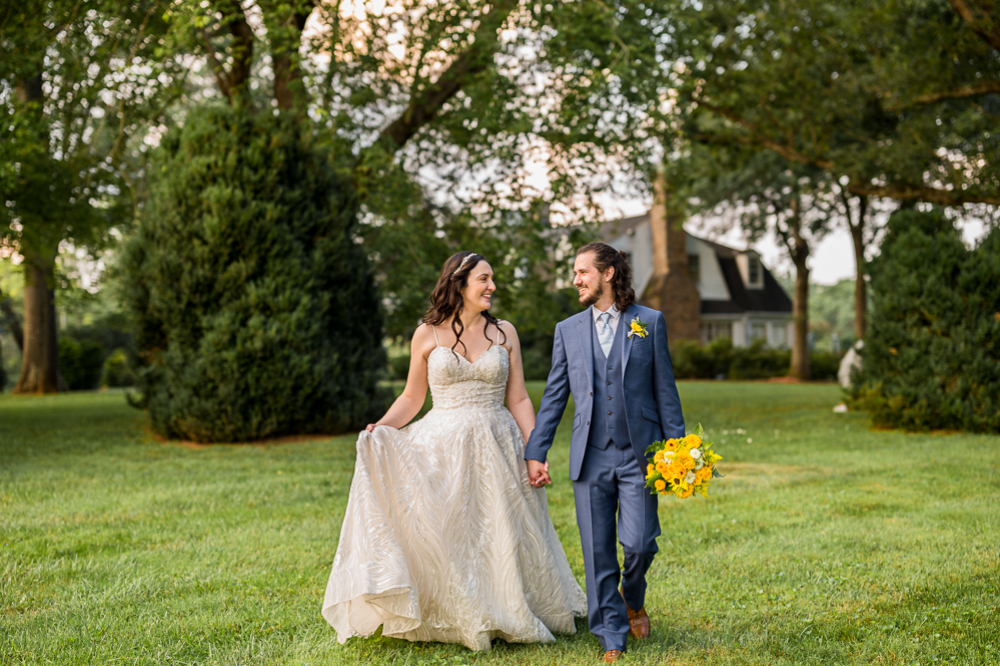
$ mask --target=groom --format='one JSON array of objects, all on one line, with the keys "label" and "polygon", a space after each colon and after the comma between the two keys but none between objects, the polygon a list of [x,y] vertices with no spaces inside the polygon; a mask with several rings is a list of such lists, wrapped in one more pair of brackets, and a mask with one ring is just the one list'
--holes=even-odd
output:
[{"label": "groom", "polygon": [[[647,462],[645,450],[653,441],[685,436],[684,422],[669,355],[663,314],[636,304],[629,267],[623,255],[605,243],[593,243],[580,248],[574,264],[574,284],[588,309],[561,322],[555,328],[552,365],[535,426],[524,451],[531,484],[537,488],[551,482],[544,461],[571,393],[575,406],[570,454],[570,478],[573,482],[577,518],[583,548],[590,629],[602,644],[606,664],[617,660],[626,649],[626,635],[645,640],[650,632],[650,620],[644,608],[646,588],[645,575],[657,551],[656,538],[660,533],[656,496],[643,486]],[[624,563],[619,566],[615,536],[623,545]]]}]

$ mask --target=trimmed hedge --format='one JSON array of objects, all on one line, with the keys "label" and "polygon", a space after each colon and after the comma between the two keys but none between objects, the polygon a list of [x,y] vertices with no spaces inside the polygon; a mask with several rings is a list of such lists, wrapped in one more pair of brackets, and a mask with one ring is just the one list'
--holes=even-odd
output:
[{"label": "trimmed hedge", "polygon": [[359,428],[383,413],[389,396],[376,385],[385,368],[381,315],[368,260],[354,233],[359,207],[350,180],[337,169],[338,149],[320,143],[310,134],[308,123],[285,115],[256,114],[221,106],[193,110],[182,127],[166,134],[154,155],[148,204],[123,255],[127,304],[135,319],[135,342],[139,356],[138,383],[156,433],[203,442],[235,442],[300,433],[332,433]]},{"label": "trimmed hedge", "polygon": [[850,395],[866,408],[877,426],[909,430],[952,429],[979,432],[1000,432],[1000,229],[994,228],[975,250],[968,250],[953,223],[939,210],[924,212],[901,210],[891,216],[879,256],[870,265],[873,311],[862,351],[863,371],[856,375]]},{"label": "trimmed hedge", "polygon": [[[790,350],[766,348],[762,340],[756,340],[745,348],[734,347],[729,337],[721,337],[706,345],[688,341],[677,341],[671,345],[671,358],[675,376],[679,379],[725,379],[738,380],[761,379],[786,376],[789,372],[791,355]],[[831,352],[813,351],[810,356],[813,380],[835,380],[841,356]]]},{"label": "trimmed hedge", "polygon": [[[770,349],[765,347],[763,341],[757,340],[746,348],[735,348],[729,338],[718,338],[708,345],[685,341],[680,341],[671,345],[671,358],[676,379],[726,379],[739,380],[760,379],[787,376],[790,365],[790,351],[786,349]],[[546,381],[551,365],[551,358],[535,348],[522,349],[525,379],[529,381]],[[835,380],[842,356],[831,352],[811,352],[813,378],[817,380]],[[410,360],[408,354],[391,358],[389,364],[391,377],[405,381]]]}]

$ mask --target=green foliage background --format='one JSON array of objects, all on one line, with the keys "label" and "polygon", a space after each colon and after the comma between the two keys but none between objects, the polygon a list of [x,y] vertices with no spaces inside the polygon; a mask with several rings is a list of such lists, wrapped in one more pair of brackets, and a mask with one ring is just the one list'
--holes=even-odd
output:
[{"label": "green foliage background", "polygon": [[492,266],[497,284],[491,313],[516,325],[523,352],[526,376],[530,379],[546,379],[549,369],[554,328],[556,323],[581,310],[576,291],[570,284],[576,249],[597,237],[596,225],[555,228],[550,226],[543,206],[534,206],[526,211],[499,211],[477,215],[466,210],[458,212],[430,205],[389,208],[384,200],[378,207],[370,205],[366,224],[360,225],[359,232],[373,261],[386,315],[386,336],[405,346],[392,355],[391,373],[398,378],[405,378],[408,362],[404,348],[429,305],[429,297],[446,259],[456,252],[470,250],[480,253]]},{"label": "green foliage background", "polygon": [[337,169],[338,150],[311,137],[308,125],[286,115],[253,114],[228,108],[208,107],[189,114],[184,127],[165,136],[154,158],[149,205],[124,253],[125,299],[136,318],[135,333],[140,362],[139,381],[154,429],[165,436],[205,441],[242,441],[294,433],[335,432],[361,427],[386,407],[376,384],[385,362],[381,341],[382,321],[366,257],[354,234],[358,206],[351,187]]},{"label": "green foliage background", "polygon": [[875,425],[913,430],[956,429],[978,432],[1000,432],[1000,229],[993,229],[974,250],[967,249],[958,230],[940,209],[923,213],[909,208],[892,215],[880,256],[871,263],[873,312],[863,351],[864,368],[855,391],[870,412]]}]

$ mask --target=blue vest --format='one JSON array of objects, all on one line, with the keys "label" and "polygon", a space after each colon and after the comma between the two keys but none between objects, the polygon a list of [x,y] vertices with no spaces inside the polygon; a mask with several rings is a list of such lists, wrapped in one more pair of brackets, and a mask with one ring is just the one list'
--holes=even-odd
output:
[{"label": "blue vest", "polygon": [[597,332],[597,322],[591,326],[594,358],[594,376],[593,409],[589,434],[588,445],[603,450],[613,443],[616,447],[624,449],[630,446],[622,378],[622,365],[625,325],[620,314],[617,329],[609,355],[605,357]]}]

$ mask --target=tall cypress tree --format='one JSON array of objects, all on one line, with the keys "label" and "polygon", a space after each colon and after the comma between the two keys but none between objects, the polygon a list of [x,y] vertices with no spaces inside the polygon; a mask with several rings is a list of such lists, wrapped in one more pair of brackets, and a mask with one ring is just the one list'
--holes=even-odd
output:
[{"label": "tall cypress tree", "polygon": [[893,215],[879,256],[871,263],[873,311],[863,353],[864,369],[860,394],[876,425],[914,430],[957,429],[980,432],[1000,432],[1000,230],[994,229],[973,252],[966,248],[958,231],[939,209],[924,213],[909,208]]},{"label": "tall cypress tree", "polygon": [[308,124],[290,115],[253,114],[239,108],[207,107],[189,115],[184,126],[165,136],[153,162],[149,205],[123,255],[128,303],[136,319],[136,340],[140,355],[140,384],[155,430],[163,435],[203,441],[239,441],[306,432],[332,432],[359,427],[381,414],[386,405],[376,383],[386,362],[381,342],[382,321],[366,255],[352,233],[359,208],[351,185],[335,165],[337,152],[318,144],[308,130]]}]

